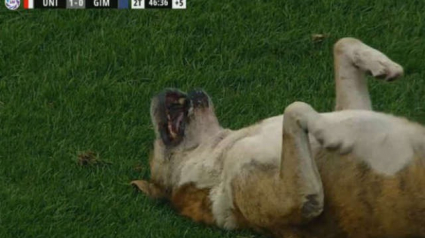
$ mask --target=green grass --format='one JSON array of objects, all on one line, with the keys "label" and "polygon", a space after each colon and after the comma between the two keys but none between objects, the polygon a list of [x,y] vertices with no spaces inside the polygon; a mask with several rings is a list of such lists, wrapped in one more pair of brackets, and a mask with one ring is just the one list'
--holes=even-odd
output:
[{"label": "green grass", "polygon": [[[147,158],[154,137],[149,116],[150,97],[165,87],[176,87],[186,90],[201,86],[213,97],[221,123],[226,127],[237,128],[251,124],[260,119],[282,113],[286,105],[296,100],[308,102],[320,111],[332,111],[334,92],[331,48],[336,39],[345,36],[354,36],[383,51],[405,67],[406,75],[402,80],[391,84],[371,80],[369,84],[375,109],[400,115],[425,123],[425,13],[425,2],[421,0],[392,1],[348,0],[335,1],[327,0],[290,0],[214,1],[188,0],[188,9],[180,11],[130,10],[82,10],[8,11],[0,4],[0,237],[252,237],[250,232],[228,232],[194,223],[175,214],[168,205],[152,201],[134,191],[128,184],[133,179],[149,177]],[[99,159],[108,162],[99,166],[77,166],[78,153],[89,150],[98,153]],[[310,36],[315,33],[330,35],[322,43],[313,43]]]}]

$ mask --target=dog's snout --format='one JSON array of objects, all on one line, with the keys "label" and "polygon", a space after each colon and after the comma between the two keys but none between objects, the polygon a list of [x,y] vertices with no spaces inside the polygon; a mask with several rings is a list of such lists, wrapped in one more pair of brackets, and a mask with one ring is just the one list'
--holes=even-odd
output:
[{"label": "dog's snout", "polygon": [[189,92],[188,96],[192,102],[192,103],[195,108],[200,107],[209,107],[209,98],[208,96],[204,91],[200,90],[196,90]]}]

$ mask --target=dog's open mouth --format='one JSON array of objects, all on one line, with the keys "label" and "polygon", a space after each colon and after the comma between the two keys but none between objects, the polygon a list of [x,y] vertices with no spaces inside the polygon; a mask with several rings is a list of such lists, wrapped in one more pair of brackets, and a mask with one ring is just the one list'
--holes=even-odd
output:
[{"label": "dog's open mouth", "polygon": [[186,128],[193,118],[189,113],[199,110],[200,112],[210,107],[210,101],[208,96],[203,90],[194,90],[186,94],[176,89],[167,89],[157,97],[157,103],[154,107],[158,114],[157,121],[160,134],[164,144],[174,146],[178,145],[179,143],[183,141]]},{"label": "dog's open mouth", "polygon": [[163,139],[166,144],[176,145],[183,139],[185,127],[187,122],[187,117],[190,106],[190,101],[188,100],[186,95],[178,91],[168,91],[165,95],[165,114],[166,120],[164,120],[163,131],[162,135]]},{"label": "dog's open mouth", "polygon": [[187,111],[185,107],[186,99],[184,98],[180,98],[177,103],[173,103],[167,107],[167,111],[166,112],[168,124],[167,126],[171,137],[174,139],[180,134],[183,132],[184,128],[184,121],[186,114],[187,116]]}]

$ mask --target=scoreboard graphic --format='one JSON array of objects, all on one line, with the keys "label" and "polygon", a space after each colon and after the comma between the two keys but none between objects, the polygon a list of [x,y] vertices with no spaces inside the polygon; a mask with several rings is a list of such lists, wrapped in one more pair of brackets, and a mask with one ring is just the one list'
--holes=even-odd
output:
[{"label": "scoreboard graphic", "polygon": [[24,9],[186,9],[186,0],[5,0],[5,4],[8,9],[13,10],[17,10],[21,4]]}]

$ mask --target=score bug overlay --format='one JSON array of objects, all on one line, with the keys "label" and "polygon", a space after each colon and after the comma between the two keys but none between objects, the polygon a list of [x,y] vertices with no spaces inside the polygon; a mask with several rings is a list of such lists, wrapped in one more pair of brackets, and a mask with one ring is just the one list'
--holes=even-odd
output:
[{"label": "score bug overlay", "polygon": [[57,8],[62,9],[129,9],[127,8],[136,9],[186,9],[186,0],[5,0],[6,5],[10,10],[19,9],[20,1],[24,1],[24,9],[53,9]]}]

